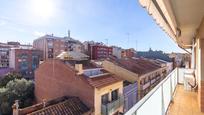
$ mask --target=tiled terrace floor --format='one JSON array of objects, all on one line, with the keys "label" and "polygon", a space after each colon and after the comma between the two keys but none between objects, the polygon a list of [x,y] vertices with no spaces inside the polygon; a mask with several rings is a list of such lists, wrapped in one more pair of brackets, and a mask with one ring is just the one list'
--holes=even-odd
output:
[{"label": "tiled terrace floor", "polygon": [[204,115],[204,113],[201,113],[199,110],[197,98],[197,92],[195,92],[185,91],[183,85],[177,85],[176,91],[175,93],[173,104],[172,102],[167,113],[167,115]]}]

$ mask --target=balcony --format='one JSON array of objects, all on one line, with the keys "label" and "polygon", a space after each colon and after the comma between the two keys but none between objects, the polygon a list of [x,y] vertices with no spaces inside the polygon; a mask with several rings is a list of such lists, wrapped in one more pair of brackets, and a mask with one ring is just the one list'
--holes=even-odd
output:
[{"label": "balcony", "polygon": [[197,92],[191,92],[183,90],[184,89],[183,85],[177,85],[174,98],[173,99],[173,103],[170,103],[170,105],[167,112],[167,115],[204,115],[204,113],[201,113],[198,106],[197,96]]},{"label": "balcony", "polygon": [[154,88],[143,98],[127,112],[126,111],[125,115],[152,115],[150,114],[159,115],[204,115],[204,114],[199,111],[197,99],[197,92],[189,91],[184,90],[184,88],[182,84],[184,83],[184,73],[185,73],[192,70],[189,69],[177,68],[176,69],[172,71],[169,75]]},{"label": "balcony", "polygon": [[124,100],[123,96],[121,96],[116,100],[112,101],[106,104],[102,104],[101,107],[101,111],[102,115],[110,115],[114,113],[115,111],[116,113],[118,109],[122,106],[123,106],[124,102]]}]

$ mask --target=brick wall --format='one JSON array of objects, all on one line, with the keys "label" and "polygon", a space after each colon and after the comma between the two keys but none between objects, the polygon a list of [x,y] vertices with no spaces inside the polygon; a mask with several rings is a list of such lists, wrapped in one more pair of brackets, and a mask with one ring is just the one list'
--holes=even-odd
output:
[{"label": "brick wall", "polygon": [[76,96],[80,98],[86,105],[93,108],[94,106],[94,88],[90,86],[84,78],[79,76],[76,76],[74,70],[70,68],[62,62],[58,60],[48,60],[41,64],[40,66],[35,72],[35,92],[36,100],[37,102],[41,102],[44,99],[48,100],[59,97],[64,96]]}]

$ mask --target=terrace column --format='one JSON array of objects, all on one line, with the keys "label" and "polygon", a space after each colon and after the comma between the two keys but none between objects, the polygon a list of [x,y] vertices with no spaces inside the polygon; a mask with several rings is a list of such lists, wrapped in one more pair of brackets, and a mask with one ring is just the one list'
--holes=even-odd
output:
[{"label": "terrace column", "polygon": [[197,62],[197,66],[196,70],[197,69],[198,85],[198,100],[200,107],[201,111],[204,112],[204,39],[199,39],[198,42],[198,46],[199,44],[198,49],[198,54],[197,52],[198,56],[197,54],[198,58],[197,56],[198,62],[197,60],[198,64]]},{"label": "terrace column", "polygon": [[204,112],[204,20],[203,20],[199,28],[198,35],[196,41],[196,72],[195,72],[197,76],[198,84],[198,100],[199,106],[201,111]]}]

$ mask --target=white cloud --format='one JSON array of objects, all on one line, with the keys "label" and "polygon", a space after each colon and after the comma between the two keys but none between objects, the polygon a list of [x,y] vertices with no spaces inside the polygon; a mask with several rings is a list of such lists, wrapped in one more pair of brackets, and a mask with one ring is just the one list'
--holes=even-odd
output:
[{"label": "white cloud", "polygon": [[26,31],[22,28],[17,27],[10,25],[6,27],[8,28],[8,29],[19,32],[24,32]]},{"label": "white cloud", "polygon": [[37,37],[40,37],[46,34],[43,32],[36,31],[32,33],[34,34],[33,35]]},{"label": "white cloud", "polygon": [[2,20],[0,20],[0,26],[2,26],[6,24],[6,21]]}]

